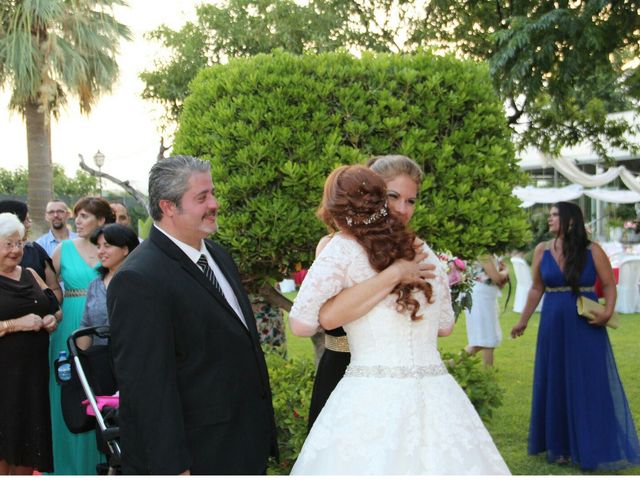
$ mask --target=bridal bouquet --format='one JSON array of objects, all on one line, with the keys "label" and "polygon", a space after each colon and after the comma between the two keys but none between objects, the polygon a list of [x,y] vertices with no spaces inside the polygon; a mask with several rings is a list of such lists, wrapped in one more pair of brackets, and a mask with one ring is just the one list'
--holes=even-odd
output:
[{"label": "bridal bouquet", "polygon": [[437,254],[439,258],[446,266],[451,294],[452,306],[454,313],[456,322],[459,315],[464,309],[470,309],[472,305],[472,299],[471,292],[474,282],[473,273],[464,260],[452,255],[450,251],[444,251]]}]

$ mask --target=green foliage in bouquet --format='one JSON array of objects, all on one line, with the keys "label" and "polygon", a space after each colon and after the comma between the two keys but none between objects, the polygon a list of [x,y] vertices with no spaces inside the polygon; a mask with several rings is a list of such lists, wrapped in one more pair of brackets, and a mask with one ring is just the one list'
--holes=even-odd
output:
[{"label": "green foliage in bouquet", "polygon": [[492,418],[494,410],[502,405],[502,401],[504,394],[496,379],[495,370],[491,368],[485,368],[480,365],[480,357],[469,355],[464,349],[457,353],[453,353],[449,352],[441,353],[442,359],[450,373],[456,380],[466,393],[482,420],[486,422]]},{"label": "green foliage in bouquet", "polygon": [[473,303],[472,293],[473,281],[468,284],[454,285],[451,289],[451,299],[455,322],[457,322],[461,313],[466,310],[471,310]]},{"label": "green foliage in bouquet", "polygon": [[272,393],[280,458],[278,463],[272,457],[268,466],[268,475],[288,475],[301,449],[307,434],[308,414],[315,370],[313,361],[305,357],[285,358],[279,350],[262,346],[265,350]]},{"label": "green foliage in bouquet", "polygon": [[296,55],[278,52],[240,59],[203,69],[191,84],[174,142],[174,153],[194,155],[210,161],[220,204],[218,240],[232,252],[250,290],[270,279],[281,279],[297,261],[306,267],[311,263],[317,242],[326,230],[315,216],[326,176],[336,166],[363,162],[372,155],[395,153],[411,156],[424,168],[425,175],[412,226],[436,250],[448,249],[463,258],[475,258],[479,253],[508,251],[525,243],[530,235],[525,213],[511,194],[513,186],[526,183],[517,164],[502,104],[495,93],[485,65],[421,51],[411,55],[365,54],[359,59],[345,52],[313,55]]}]

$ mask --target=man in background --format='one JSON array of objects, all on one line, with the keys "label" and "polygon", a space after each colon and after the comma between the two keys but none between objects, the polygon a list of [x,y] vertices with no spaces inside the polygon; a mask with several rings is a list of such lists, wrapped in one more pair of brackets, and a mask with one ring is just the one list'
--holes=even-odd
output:
[{"label": "man in background", "polygon": [[128,210],[125,205],[119,202],[111,202],[110,205],[114,212],[116,216],[116,223],[126,226],[131,227],[131,219]]},{"label": "man in background", "polygon": [[35,241],[43,248],[51,258],[55,249],[63,240],[70,239],[77,237],[76,233],[69,230],[67,222],[70,216],[70,211],[65,202],[59,200],[55,200],[47,203],[45,214],[45,219],[50,226],[50,230]]}]

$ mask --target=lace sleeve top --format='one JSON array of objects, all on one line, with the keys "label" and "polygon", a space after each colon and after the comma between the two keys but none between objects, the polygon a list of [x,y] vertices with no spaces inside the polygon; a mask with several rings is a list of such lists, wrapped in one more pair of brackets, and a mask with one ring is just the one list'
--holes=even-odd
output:
[{"label": "lace sleeve top", "polygon": [[[346,288],[362,282],[374,276],[377,272],[371,267],[364,249],[356,240],[340,234],[336,234],[313,263],[302,284],[289,315],[289,322],[298,335],[310,336],[316,333],[320,327],[319,322],[319,312],[323,304]],[[445,267],[435,253],[424,243],[422,248],[429,254],[424,263],[436,263],[436,278],[430,281],[433,287],[435,304],[430,305],[430,310],[437,310],[439,321],[439,328],[443,329],[450,328],[454,321],[447,276]]]}]

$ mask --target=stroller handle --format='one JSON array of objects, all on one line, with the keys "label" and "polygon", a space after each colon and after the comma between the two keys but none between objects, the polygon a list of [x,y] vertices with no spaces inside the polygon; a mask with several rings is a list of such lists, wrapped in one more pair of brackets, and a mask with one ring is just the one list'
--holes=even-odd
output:
[{"label": "stroller handle", "polygon": [[94,335],[100,338],[105,339],[110,339],[110,329],[108,325],[100,325],[102,326],[97,326],[81,328],[74,331],[70,335],[67,340],[67,344],[69,351],[72,356],[77,356],[78,350],[76,343],[77,338],[85,336],[89,336]]}]

